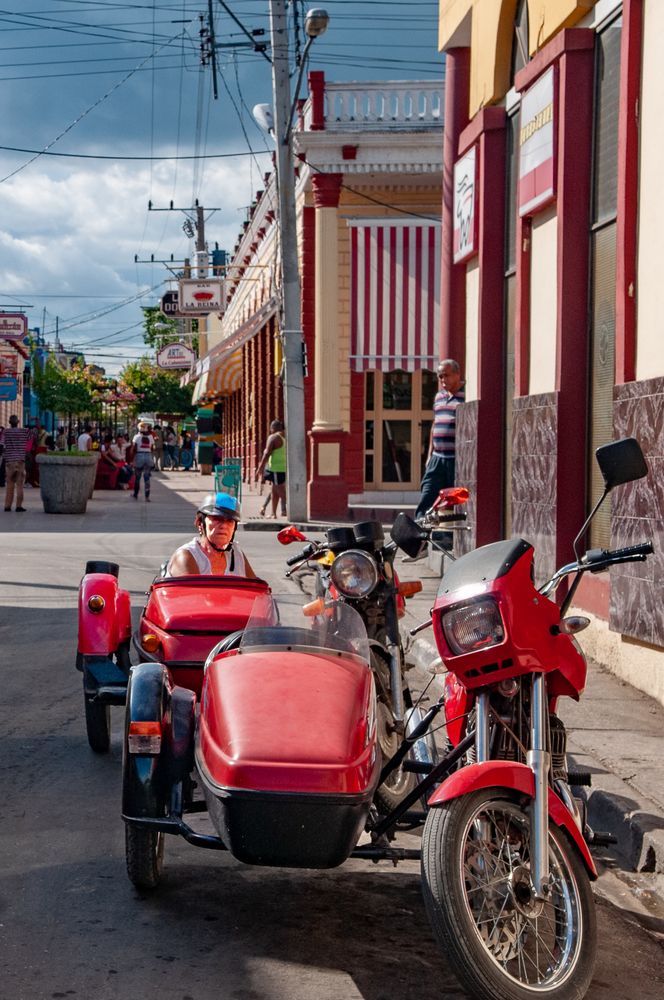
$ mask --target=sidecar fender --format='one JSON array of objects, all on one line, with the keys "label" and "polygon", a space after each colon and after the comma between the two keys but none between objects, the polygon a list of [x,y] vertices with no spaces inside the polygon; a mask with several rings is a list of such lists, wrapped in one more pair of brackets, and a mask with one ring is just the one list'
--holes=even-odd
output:
[{"label": "sidecar fender", "polygon": [[[119,640],[119,625],[116,599],[118,591],[117,578],[111,574],[99,573],[91,573],[84,576],[79,589],[78,652],[85,655],[108,655],[114,653],[117,648]],[[104,608],[98,612],[90,611],[89,602],[93,596],[100,596],[104,602]]]},{"label": "sidecar fender", "polygon": [[120,643],[130,641],[132,634],[131,607],[131,600],[129,591],[124,589],[118,589],[116,596],[116,608],[118,624],[118,638]]},{"label": "sidecar fender", "polygon": [[[193,691],[173,685],[169,671],[163,664],[150,662],[137,665],[131,668],[127,695],[123,763],[122,814],[127,817],[162,817],[168,814],[172,787],[186,777],[193,767],[193,757],[196,697]],[[132,722],[159,722],[161,726],[162,742],[159,754],[130,754],[128,747],[129,728]]]},{"label": "sidecar fender", "polygon": [[[496,761],[488,761],[461,768],[445,780],[436,790],[428,801],[428,806],[432,808],[480,789],[494,787],[508,789],[533,798],[535,793],[534,775],[531,769],[524,764],[514,762]],[[550,818],[555,825],[565,830],[576,846],[586,866],[589,876],[593,880],[597,878],[597,871],[585,840],[578,828],[570,811],[555,792],[549,788],[548,808]]]}]

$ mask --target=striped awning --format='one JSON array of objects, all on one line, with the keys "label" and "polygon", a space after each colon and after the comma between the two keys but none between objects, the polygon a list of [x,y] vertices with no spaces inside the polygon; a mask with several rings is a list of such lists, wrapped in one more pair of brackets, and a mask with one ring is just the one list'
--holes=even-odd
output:
[{"label": "striped awning", "polygon": [[242,380],[242,349],[237,349],[210,371],[206,392],[208,396],[219,397],[231,395],[240,388]]},{"label": "striped awning", "polygon": [[354,371],[403,369],[409,371],[435,367],[438,358],[437,339],[440,317],[441,226],[436,222],[407,223],[394,220],[375,222],[351,222],[351,367]]}]

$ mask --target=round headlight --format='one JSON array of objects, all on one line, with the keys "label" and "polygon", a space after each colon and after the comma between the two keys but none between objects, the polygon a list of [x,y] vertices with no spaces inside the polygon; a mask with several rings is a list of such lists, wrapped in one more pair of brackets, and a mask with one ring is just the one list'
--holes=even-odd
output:
[{"label": "round headlight", "polygon": [[371,555],[361,550],[348,550],[336,557],[331,569],[331,580],[342,595],[349,597],[358,598],[367,596],[374,588],[378,581],[378,571],[376,563]]}]

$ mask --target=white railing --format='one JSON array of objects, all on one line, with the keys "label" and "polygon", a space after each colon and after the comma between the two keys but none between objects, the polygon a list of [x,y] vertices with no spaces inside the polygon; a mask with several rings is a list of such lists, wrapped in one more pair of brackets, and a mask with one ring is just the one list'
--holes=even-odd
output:
[{"label": "white railing", "polygon": [[[402,81],[398,83],[381,82],[369,83],[325,83],[324,121],[326,130],[345,131],[357,128],[380,130],[387,128],[443,127],[444,88],[442,82]],[[312,115],[312,98],[306,101],[303,110],[304,130],[310,130]]]}]

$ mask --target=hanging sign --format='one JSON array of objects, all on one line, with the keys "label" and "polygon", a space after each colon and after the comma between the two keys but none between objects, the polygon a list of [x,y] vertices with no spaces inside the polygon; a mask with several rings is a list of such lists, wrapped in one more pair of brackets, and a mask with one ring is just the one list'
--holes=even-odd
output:
[{"label": "hanging sign", "polygon": [[27,335],[27,319],[26,315],[19,313],[0,313],[0,339],[3,338],[8,341],[22,341]]},{"label": "hanging sign", "polygon": [[156,359],[157,366],[164,369],[175,369],[190,368],[195,359],[195,354],[193,350],[185,344],[180,342],[166,344],[157,354]]},{"label": "hanging sign", "polygon": [[16,377],[18,370],[18,355],[13,351],[0,351],[0,376],[7,377]]},{"label": "hanging sign", "polygon": [[168,291],[162,296],[160,304],[160,310],[163,315],[168,318],[175,318],[179,316],[178,307],[178,293],[175,289],[171,291]]},{"label": "hanging sign", "polygon": [[180,279],[179,284],[179,303],[178,307],[181,315],[189,315],[194,316],[212,313],[221,313],[223,309],[224,298],[223,281],[219,279]]},{"label": "hanging sign", "polygon": [[554,68],[550,67],[536,82],[533,86],[522,94],[520,112],[519,149],[519,187],[518,200],[520,216],[529,215],[552,200],[555,195],[555,119],[554,93],[555,85]]},{"label": "hanging sign", "polygon": [[472,146],[454,165],[454,219],[453,242],[453,260],[455,264],[470,257],[477,251],[476,172],[476,147]]},{"label": "hanging sign", "polygon": [[17,398],[17,391],[18,383],[16,378],[10,378],[0,377],[0,401],[15,401]]}]

